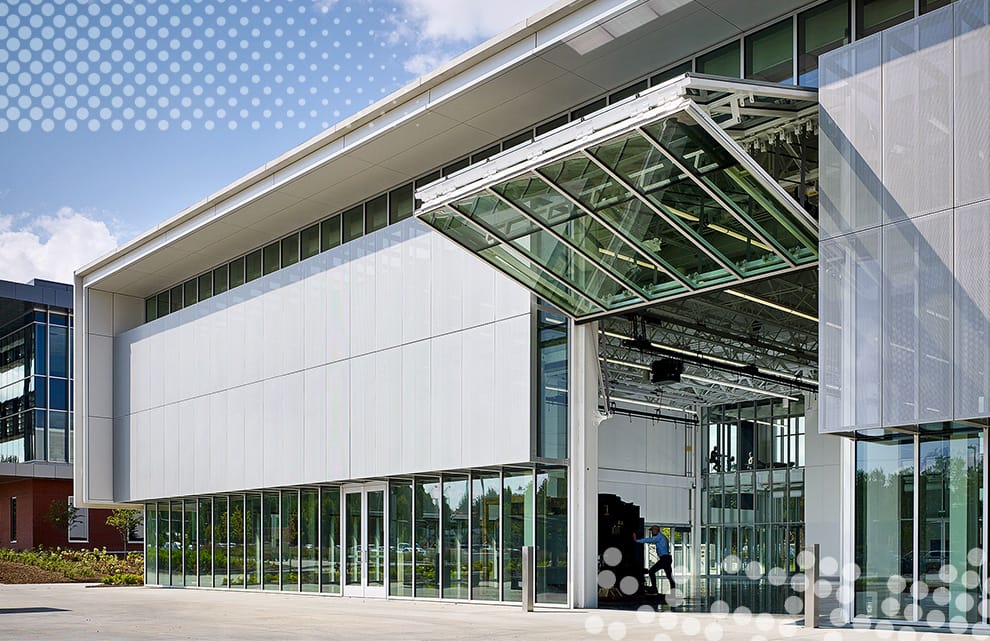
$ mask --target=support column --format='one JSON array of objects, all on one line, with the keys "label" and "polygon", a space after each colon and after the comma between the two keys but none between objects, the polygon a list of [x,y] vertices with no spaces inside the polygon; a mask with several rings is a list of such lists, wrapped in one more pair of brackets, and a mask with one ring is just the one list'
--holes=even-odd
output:
[{"label": "support column", "polygon": [[598,606],[597,564],[598,552],[598,425],[603,419],[598,410],[599,374],[598,351],[598,322],[576,325],[570,320],[569,368],[569,524],[569,591],[571,608],[593,608]]}]

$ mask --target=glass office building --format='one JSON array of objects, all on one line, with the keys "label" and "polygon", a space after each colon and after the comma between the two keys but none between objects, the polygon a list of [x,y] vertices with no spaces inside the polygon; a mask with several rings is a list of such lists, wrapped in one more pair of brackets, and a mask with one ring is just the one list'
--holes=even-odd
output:
[{"label": "glass office building", "polygon": [[[600,541],[657,523],[675,535],[678,572],[700,582],[790,581],[806,543],[822,544],[824,578],[841,587],[831,620],[981,623],[984,529],[990,295],[985,280],[990,129],[981,113],[990,75],[981,63],[990,44],[990,8],[985,0],[922,2],[847,0],[722,3],[593,2],[559,7],[481,47],[220,193],[75,274],[82,310],[75,326],[74,358],[88,375],[75,391],[81,437],[75,441],[76,486],[87,505],[143,505],[148,515],[147,582],[160,585],[311,592],[372,597],[517,602],[521,548],[535,548],[537,600],[577,608],[622,596],[599,573],[612,571]],[[46,379],[45,447],[52,452],[52,382]],[[629,521],[602,528],[604,509],[620,509]]]}]

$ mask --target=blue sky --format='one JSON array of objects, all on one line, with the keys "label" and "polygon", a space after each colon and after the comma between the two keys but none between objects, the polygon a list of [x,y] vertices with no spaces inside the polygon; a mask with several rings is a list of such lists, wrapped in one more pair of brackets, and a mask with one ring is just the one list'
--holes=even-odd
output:
[{"label": "blue sky", "polygon": [[24,281],[34,277],[68,280],[72,270],[158,223],[260,165],[521,19],[551,4],[550,0],[376,0],[0,0],[0,279]]}]

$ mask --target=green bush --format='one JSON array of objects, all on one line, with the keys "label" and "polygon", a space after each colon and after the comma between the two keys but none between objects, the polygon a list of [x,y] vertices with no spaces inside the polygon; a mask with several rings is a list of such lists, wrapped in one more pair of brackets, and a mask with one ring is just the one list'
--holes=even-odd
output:
[{"label": "green bush", "polygon": [[0,560],[34,566],[61,574],[70,580],[85,581],[101,580],[107,576],[128,574],[141,575],[144,571],[143,553],[132,552],[121,558],[109,553],[105,549],[83,550],[70,550],[58,548],[51,550],[40,548],[32,551],[19,551],[7,549],[0,549]]}]

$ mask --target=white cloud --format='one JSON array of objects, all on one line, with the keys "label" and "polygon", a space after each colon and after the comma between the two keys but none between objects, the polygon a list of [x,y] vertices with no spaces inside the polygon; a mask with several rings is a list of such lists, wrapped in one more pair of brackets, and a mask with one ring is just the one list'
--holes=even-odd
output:
[{"label": "white cloud", "polygon": [[549,6],[557,0],[399,0],[398,4],[409,20],[414,23],[421,38],[429,40],[452,42],[472,42],[493,36]]},{"label": "white cloud", "polygon": [[25,282],[35,278],[71,283],[73,271],[114,249],[119,241],[104,222],[93,218],[67,207],[63,207],[52,216],[37,217],[0,215],[0,279],[18,282]]},{"label": "white cloud", "polygon": [[433,0],[398,0],[399,11],[391,18],[393,29],[387,40],[393,45],[403,41],[409,42],[415,54],[405,61],[404,68],[410,73],[421,75],[433,70],[471,46],[497,34],[556,2],[555,0]]}]

